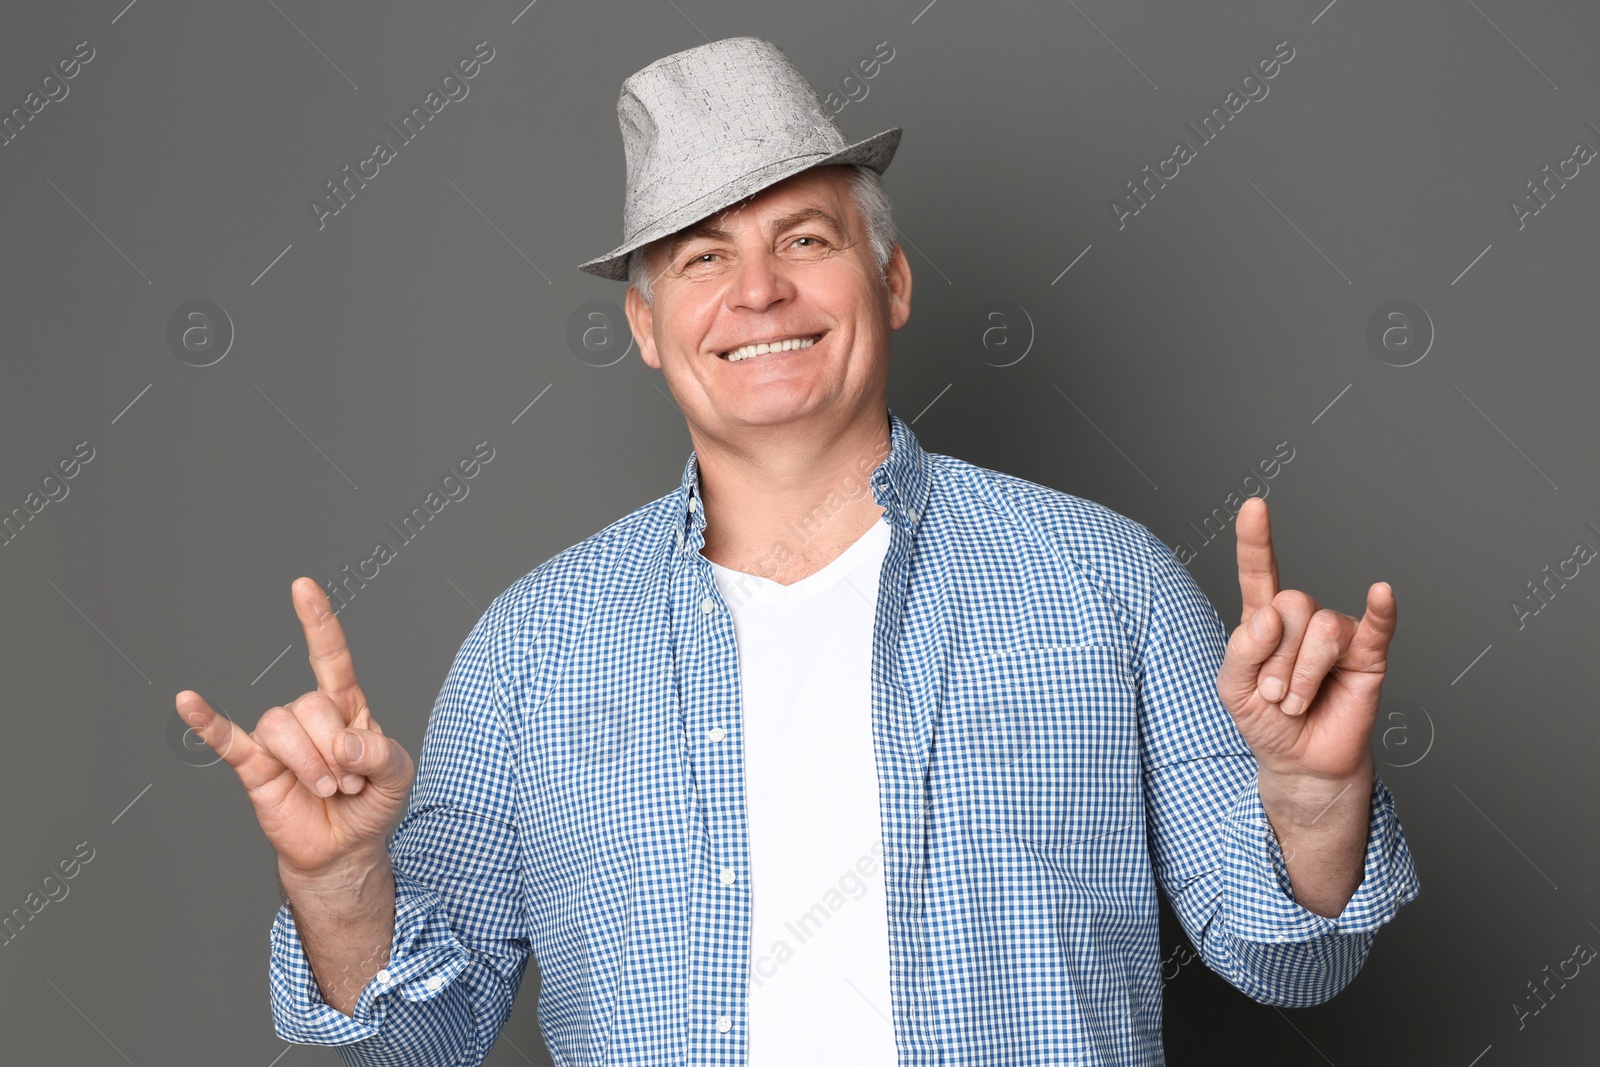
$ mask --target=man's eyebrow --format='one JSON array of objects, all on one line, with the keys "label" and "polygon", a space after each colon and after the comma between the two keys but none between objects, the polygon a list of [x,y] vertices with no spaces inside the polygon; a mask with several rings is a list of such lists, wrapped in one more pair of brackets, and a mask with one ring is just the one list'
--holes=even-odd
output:
[{"label": "man's eyebrow", "polygon": [[801,223],[815,221],[829,226],[842,236],[846,231],[841,221],[828,211],[818,207],[810,206],[779,217],[773,221],[771,228],[774,234],[784,232]]},{"label": "man's eyebrow", "polygon": [[731,232],[706,218],[679,231],[673,236],[668,245],[666,258],[669,262],[675,257],[683,246],[692,240],[702,238],[710,240],[729,240],[732,236]]},{"label": "man's eyebrow", "polygon": [[[774,234],[786,231],[801,223],[815,221],[832,227],[837,234],[844,235],[846,231],[839,219],[831,213],[819,207],[809,206],[778,217],[771,222],[769,229]],[[704,219],[680,231],[674,235],[667,247],[667,257],[669,261],[676,256],[683,246],[694,239],[731,240],[731,232],[709,219]]]}]

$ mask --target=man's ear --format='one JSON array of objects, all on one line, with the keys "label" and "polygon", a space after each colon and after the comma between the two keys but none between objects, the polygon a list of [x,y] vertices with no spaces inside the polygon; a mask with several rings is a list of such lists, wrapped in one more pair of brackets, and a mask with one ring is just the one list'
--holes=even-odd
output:
[{"label": "man's ear", "polygon": [[657,370],[661,369],[661,363],[656,350],[653,333],[653,309],[633,286],[629,285],[625,297],[625,310],[633,336],[639,347],[641,357],[647,366]]},{"label": "man's ear", "polygon": [[885,271],[889,302],[889,320],[891,330],[900,330],[909,320],[912,285],[911,269],[902,248],[897,242],[885,267]]}]

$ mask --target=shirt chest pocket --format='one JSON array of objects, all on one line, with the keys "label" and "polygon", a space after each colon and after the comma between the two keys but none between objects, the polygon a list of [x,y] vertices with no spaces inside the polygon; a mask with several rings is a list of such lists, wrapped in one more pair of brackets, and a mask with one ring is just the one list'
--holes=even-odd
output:
[{"label": "shirt chest pocket", "polygon": [[1091,841],[1128,825],[1140,812],[1137,703],[1122,649],[1107,643],[1007,651],[981,657],[969,663],[954,685],[957,720],[961,722],[970,820],[977,826],[1001,832],[1044,848],[1061,848]]}]

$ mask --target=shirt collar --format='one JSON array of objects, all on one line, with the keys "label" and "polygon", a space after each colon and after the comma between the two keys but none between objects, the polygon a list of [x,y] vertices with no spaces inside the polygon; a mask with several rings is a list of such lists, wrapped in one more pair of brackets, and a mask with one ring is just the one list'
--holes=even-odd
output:
[{"label": "shirt collar", "polygon": [[[890,409],[886,409],[891,431],[889,454],[871,470],[869,482],[875,502],[885,509],[885,519],[914,533],[925,511],[929,490],[929,454],[923,450],[909,425]],[[695,552],[704,545],[705,516],[700,494],[697,453],[692,450],[684,466],[681,482],[674,503],[682,517],[680,543],[686,552]]]}]

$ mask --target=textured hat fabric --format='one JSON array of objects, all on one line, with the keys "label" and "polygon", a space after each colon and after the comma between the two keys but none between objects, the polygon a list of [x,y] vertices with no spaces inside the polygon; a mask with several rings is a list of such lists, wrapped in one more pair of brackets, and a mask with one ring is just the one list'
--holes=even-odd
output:
[{"label": "textured hat fabric", "polygon": [[848,145],[810,83],[775,44],[755,37],[731,37],[657,59],[625,80],[616,105],[627,163],[623,243],[610,252],[579,265],[581,270],[606,278],[625,280],[627,253],[700,220],[798,172],[818,165],[860,163],[882,174],[895,153],[903,131],[897,126]]}]

